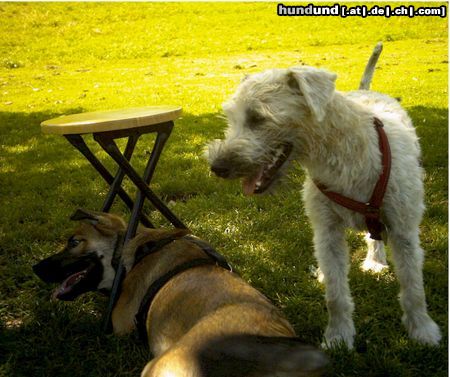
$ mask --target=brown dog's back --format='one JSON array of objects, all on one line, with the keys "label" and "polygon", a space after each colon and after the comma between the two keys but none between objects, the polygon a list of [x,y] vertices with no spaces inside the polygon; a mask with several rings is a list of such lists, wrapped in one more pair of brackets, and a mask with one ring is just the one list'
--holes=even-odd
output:
[{"label": "brown dog's back", "polygon": [[[204,377],[273,376],[277,375],[289,377],[310,375],[323,368],[327,361],[323,353],[310,346],[305,345],[298,340],[292,327],[279,311],[265,296],[242,280],[239,276],[218,266],[203,266],[188,270],[172,278],[158,293],[150,306],[146,324],[150,349],[156,358],[147,365],[142,374],[147,377],[174,376],[193,376]],[[124,282],[122,294],[116,306],[113,319],[116,331],[122,320],[121,311],[130,309],[130,295],[135,295],[138,290],[141,297],[149,281],[163,274],[186,260],[205,256],[203,251],[195,244],[184,239],[176,239],[158,252],[143,259],[128,275]]]}]

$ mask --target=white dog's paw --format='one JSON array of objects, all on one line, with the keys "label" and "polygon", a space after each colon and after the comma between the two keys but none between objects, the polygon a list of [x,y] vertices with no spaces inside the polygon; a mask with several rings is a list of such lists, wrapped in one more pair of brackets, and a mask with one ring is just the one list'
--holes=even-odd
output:
[{"label": "white dog's paw", "polygon": [[323,284],[324,282],[324,275],[320,268],[321,267],[310,266],[310,271],[313,277],[315,277],[318,281],[318,282]]},{"label": "white dog's paw", "polygon": [[414,325],[410,323],[407,319],[403,318],[403,322],[408,330],[410,338],[415,340],[421,344],[435,346],[439,345],[441,338],[441,333],[439,327],[427,314],[426,318],[421,321],[420,320],[420,324],[415,323]]},{"label": "white dog's paw", "polygon": [[361,264],[360,269],[366,272],[379,273],[388,268],[388,265],[386,259],[386,254],[384,244],[382,241],[375,240],[371,239],[369,234],[366,234],[365,239],[368,248],[366,257],[363,263]]},{"label": "white dog's paw", "polygon": [[325,332],[324,337],[324,342],[320,345],[325,349],[329,349],[341,346],[346,346],[349,350],[353,349],[355,330],[353,323],[350,323],[346,325],[341,325],[338,327],[332,327],[328,326]]},{"label": "white dog's paw", "polygon": [[378,273],[380,273],[387,269],[388,269],[389,266],[385,263],[379,262],[372,259],[365,259],[363,263],[361,264],[360,269],[365,272]]}]

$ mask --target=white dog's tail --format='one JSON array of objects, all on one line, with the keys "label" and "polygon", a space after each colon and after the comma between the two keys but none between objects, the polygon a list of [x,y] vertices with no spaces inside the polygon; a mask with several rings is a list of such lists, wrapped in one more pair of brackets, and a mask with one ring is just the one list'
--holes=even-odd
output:
[{"label": "white dog's tail", "polygon": [[372,79],[375,69],[376,64],[381,53],[383,48],[382,42],[379,42],[375,47],[369,60],[367,64],[362,78],[360,82],[359,90],[369,90]]}]

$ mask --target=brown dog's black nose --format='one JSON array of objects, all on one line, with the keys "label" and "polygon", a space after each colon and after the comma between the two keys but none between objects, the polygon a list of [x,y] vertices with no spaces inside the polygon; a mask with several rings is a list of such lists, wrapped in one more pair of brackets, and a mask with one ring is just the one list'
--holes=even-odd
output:
[{"label": "brown dog's black nose", "polygon": [[61,275],[59,265],[53,263],[52,257],[45,259],[36,264],[32,266],[33,272],[42,280],[47,283],[53,283],[58,282],[63,280],[64,276]]},{"label": "brown dog's black nose", "polygon": [[225,178],[229,177],[230,173],[230,169],[223,164],[219,163],[214,163],[211,167],[211,171],[217,175],[218,177]]}]

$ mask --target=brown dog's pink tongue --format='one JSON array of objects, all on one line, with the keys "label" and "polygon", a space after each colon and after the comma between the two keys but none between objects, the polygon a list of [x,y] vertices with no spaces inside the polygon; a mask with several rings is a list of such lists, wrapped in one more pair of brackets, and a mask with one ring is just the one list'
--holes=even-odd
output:
[{"label": "brown dog's pink tongue", "polygon": [[73,286],[80,281],[83,276],[85,275],[86,271],[87,270],[83,270],[83,271],[78,272],[71,275],[62,282],[61,285],[54,290],[52,296],[53,299],[58,299],[60,296],[65,294],[71,291]]}]

